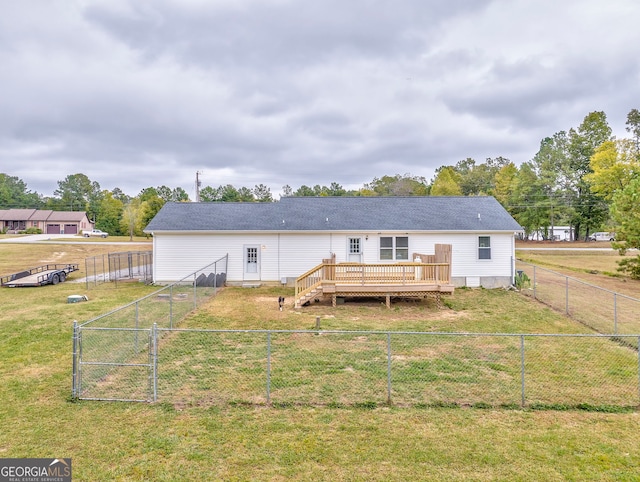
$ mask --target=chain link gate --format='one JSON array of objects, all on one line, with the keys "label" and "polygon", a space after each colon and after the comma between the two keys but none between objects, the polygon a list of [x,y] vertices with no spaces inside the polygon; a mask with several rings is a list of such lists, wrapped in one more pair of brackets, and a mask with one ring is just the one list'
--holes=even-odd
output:
[{"label": "chain link gate", "polygon": [[74,338],[73,398],[89,400],[144,402],[154,402],[157,398],[157,330],[155,326],[151,329],[83,327],[74,322]]}]

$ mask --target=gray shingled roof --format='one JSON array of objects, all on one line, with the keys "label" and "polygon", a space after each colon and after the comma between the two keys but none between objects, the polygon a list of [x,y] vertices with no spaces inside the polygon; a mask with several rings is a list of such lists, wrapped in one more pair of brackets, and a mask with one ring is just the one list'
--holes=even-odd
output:
[{"label": "gray shingled roof", "polygon": [[10,209],[8,210],[0,210],[0,221],[30,221],[73,222],[73,221],[80,222],[84,217],[87,212],[81,211],[57,211],[47,210],[25,209]]},{"label": "gray shingled roof", "polygon": [[148,232],[181,231],[391,231],[521,231],[521,227],[493,197],[289,197],[273,203],[166,203],[144,230]]}]

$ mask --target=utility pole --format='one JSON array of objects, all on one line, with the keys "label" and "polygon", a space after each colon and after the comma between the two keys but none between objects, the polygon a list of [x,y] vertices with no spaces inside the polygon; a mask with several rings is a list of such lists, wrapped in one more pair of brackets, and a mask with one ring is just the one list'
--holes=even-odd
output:
[{"label": "utility pole", "polygon": [[200,192],[201,182],[199,178],[199,176],[201,173],[201,171],[196,171],[195,191],[195,200],[196,202],[200,202]]}]

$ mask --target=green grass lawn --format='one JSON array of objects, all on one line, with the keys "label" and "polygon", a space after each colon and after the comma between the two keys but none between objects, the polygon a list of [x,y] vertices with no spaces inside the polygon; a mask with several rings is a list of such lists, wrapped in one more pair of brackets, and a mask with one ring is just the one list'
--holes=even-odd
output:
[{"label": "green grass lawn", "polygon": [[[59,285],[24,289],[0,288],[0,457],[72,457],[75,481],[128,480],[323,480],[332,481],[479,480],[637,480],[640,461],[639,413],[609,413],[579,410],[534,410],[451,407],[399,407],[364,404],[357,406],[250,406],[242,404],[219,406],[177,406],[171,403],[71,402],[71,327],[74,320],[85,321],[152,292],[156,288],[124,283],[117,289],[107,286],[85,292],[84,285],[67,282]],[[318,316],[324,329],[407,329],[433,331],[576,333],[589,330],[528,299],[500,291],[460,290],[447,301],[449,309],[438,311],[428,303],[397,303],[389,310],[379,303],[348,303],[334,309],[319,303],[297,312],[289,308],[280,313],[272,297],[279,289],[256,290],[251,302],[240,303],[246,291],[230,289],[184,322],[186,327],[271,328],[312,329]],[[7,273],[19,264],[18,256],[45,262],[80,262],[92,251],[70,253],[71,247],[59,245],[33,246],[1,245],[0,250],[0,272]],[[69,294],[87,294],[90,302],[66,304]],[[553,361],[554,353],[541,345],[537,355]]]}]

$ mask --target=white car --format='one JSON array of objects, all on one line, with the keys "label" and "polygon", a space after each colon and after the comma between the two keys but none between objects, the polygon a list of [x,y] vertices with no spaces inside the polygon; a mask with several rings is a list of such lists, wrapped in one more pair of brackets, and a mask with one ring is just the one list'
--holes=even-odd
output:
[{"label": "white car", "polygon": [[97,229],[92,229],[94,230],[87,231],[83,231],[83,236],[86,237],[96,236],[104,238],[108,237],[108,233],[105,232]]},{"label": "white car", "polygon": [[614,241],[615,239],[615,233],[607,232],[595,232],[588,238],[592,241]]}]

